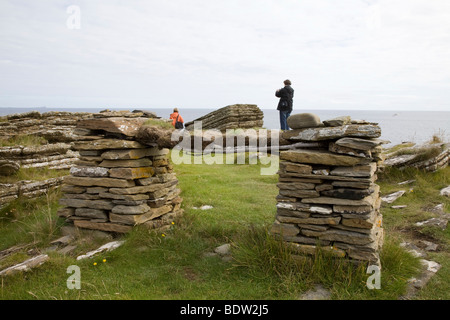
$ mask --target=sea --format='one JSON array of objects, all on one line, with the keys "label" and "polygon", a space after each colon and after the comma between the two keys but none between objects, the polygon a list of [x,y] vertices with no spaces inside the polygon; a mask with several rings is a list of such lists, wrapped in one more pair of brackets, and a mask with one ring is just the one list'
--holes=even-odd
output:
[{"label": "sea", "polygon": [[[351,116],[352,119],[364,120],[377,123],[380,127],[382,132],[381,139],[389,141],[384,147],[396,145],[405,142],[414,142],[417,144],[423,144],[429,142],[434,135],[446,142],[450,142],[450,111],[397,111],[375,110],[294,110],[292,114],[308,112],[316,114],[322,120],[330,119],[341,116]],[[36,108],[0,108],[0,116],[31,111],[37,111],[41,113],[52,111],[87,112],[99,112],[105,108],[62,108],[38,107]],[[264,116],[264,128],[269,129],[279,129],[279,114],[277,110],[271,109],[262,109]],[[180,109],[180,114],[186,122],[192,121],[217,109],[193,109]],[[160,117],[168,119],[173,110],[172,108],[160,108],[148,109],[140,109],[154,112]],[[124,110],[122,109],[108,108],[111,110]],[[131,107],[129,110],[134,111]]]}]

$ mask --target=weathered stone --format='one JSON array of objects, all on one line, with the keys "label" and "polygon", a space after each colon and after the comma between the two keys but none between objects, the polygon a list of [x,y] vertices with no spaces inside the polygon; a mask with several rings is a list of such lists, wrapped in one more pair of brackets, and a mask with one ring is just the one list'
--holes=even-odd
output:
[{"label": "weathered stone", "polygon": [[300,244],[315,245],[327,246],[330,245],[330,241],[325,240],[321,240],[317,238],[313,238],[300,235],[295,235],[297,236],[283,236],[283,240],[288,242],[292,242]]},{"label": "weathered stone", "polygon": [[137,179],[147,178],[153,175],[155,170],[151,167],[138,167],[136,168],[113,168],[109,170],[109,176],[112,178],[118,178],[130,180]]},{"label": "weathered stone", "polygon": [[161,174],[148,178],[140,179],[136,180],[136,184],[140,186],[143,186],[158,183],[164,183],[176,180],[176,175],[173,173],[167,173],[165,174]]},{"label": "weathered stone", "polygon": [[369,205],[356,206],[342,205],[334,205],[333,208],[333,212],[344,214],[367,214],[373,211],[373,207]]},{"label": "weathered stone", "polygon": [[359,189],[343,188],[339,188],[337,189],[327,190],[321,192],[321,195],[329,197],[340,198],[344,199],[357,200],[361,200],[373,193],[375,190],[374,188],[368,189]]},{"label": "weathered stone", "polygon": [[[178,182],[178,180],[174,180],[164,184],[155,184],[144,186],[140,186],[125,188],[111,188],[109,191],[110,193],[124,195],[138,194],[153,193],[156,191],[162,191],[168,187],[176,185]],[[160,197],[155,197],[158,198]]]},{"label": "weathered stone", "polygon": [[323,287],[322,285],[316,285],[314,289],[315,290],[310,290],[306,292],[301,296],[299,300],[330,300],[331,298],[331,292]]},{"label": "weathered stone", "polygon": [[7,268],[3,270],[0,271],[0,276],[8,276],[19,272],[28,271],[43,264],[44,263],[49,259],[49,256],[45,254],[41,254],[41,255],[36,256],[26,260],[23,262]]},{"label": "weathered stone", "polygon": [[75,226],[81,228],[98,230],[110,232],[125,233],[129,233],[132,229],[132,227],[130,226],[119,224],[114,223],[110,222],[106,223],[97,223],[86,220],[75,220],[74,223]]},{"label": "weathered stone", "polygon": [[100,167],[91,167],[93,166],[85,167],[79,166],[75,166],[70,169],[70,171],[71,175],[75,176],[84,177],[107,177],[108,175],[108,169]]},{"label": "weathered stone", "polygon": [[277,220],[272,226],[271,231],[272,234],[277,234],[283,236],[289,237],[290,236],[295,236],[299,233],[300,229],[296,226],[292,224],[279,223]]},{"label": "weathered stone", "polygon": [[450,197],[450,186],[446,187],[440,190],[440,194],[441,196],[445,196]]},{"label": "weathered stone", "polygon": [[101,154],[102,159],[113,160],[124,160],[139,159],[151,156],[162,154],[168,154],[168,149],[161,150],[157,148],[147,148],[143,149],[128,149],[110,150]]},{"label": "weathered stone", "polygon": [[340,222],[341,218],[342,217],[334,216],[323,216],[303,218],[292,217],[288,217],[279,215],[277,215],[277,220],[282,223],[286,223],[303,224],[311,224],[316,225],[314,224],[325,225],[336,225]]},{"label": "weathered stone", "polygon": [[165,214],[170,212],[173,206],[168,205],[158,208],[151,208],[147,211],[142,214],[119,214],[111,213],[110,218],[111,222],[116,223],[120,223],[129,225],[133,225],[142,224],[148,221],[159,217]]},{"label": "weathered stone", "polygon": [[371,214],[370,213],[369,218],[363,219],[352,218],[352,219],[343,218],[341,222],[342,225],[350,227],[365,229],[370,229],[374,227],[375,226],[381,226],[381,215]]},{"label": "weathered stone", "polygon": [[74,146],[75,150],[97,150],[118,149],[141,149],[147,147],[136,141],[129,140],[111,139],[101,139],[94,141],[83,141],[75,142]]},{"label": "weathered stone", "polygon": [[371,187],[372,183],[369,181],[334,181],[330,184],[334,187],[344,187],[360,189],[367,189]]},{"label": "weathered stone", "polygon": [[115,168],[131,168],[144,167],[148,167],[152,166],[152,162],[150,159],[146,158],[140,158],[142,159],[121,160],[103,160],[99,165],[100,167]]},{"label": "weathered stone", "polygon": [[300,189],[290,189],[292,190],[286,189],[280,189],[279,194],[282,196],[290,197],[303,198],[317,197],[320,196],[319,192],[313,189],[312,190]]},{"label": "weathered stone", "polygon": [[74,213],[76,216],[87,217],[93,219],[108,219],[108,217],[105,211],[103,210],[88,208],[77,208]]},{"label": "weathered stone", "polygon": [[94,186],[114,188],[127,188],[135,186],[134,181],[130,180],[110,178],[96,178],[86,177],[64,176],[64,183],[73,185],[90,187]]},{"label": "weathered stone", "polygon": [[321,124],[320,118],[316,115],[311,113],[300,113],[298,114],[294,114],[289,116],[287,120],[287,123],[290,128],[293,129],[307,128],[320,126]]},{"label": "weathered stone", "polygon": [[75,211],[75,209],[73,208],[66,207],[62,208],[59,208],[57,212],[57,216],[60,217],[67,218],[74,215]]},{"label": "weathered stone", "polygon": [[99,194],[103,192],[107,192],[108,190],[108,188],[102,187],[87,187],[85,191],[88,194]]},{"label": "weathered stone", "polygon": [[317,164],[337,166],[353,166],[364,163],[364,159],[331,153],[327,151],[315,150],[291,150],[280,152],[280,160],[287,160],[293,162],[313,164]]},{"label": "weathered stone", "polygon": [[377,168],[377,164],[373,162],[372,163],[361,165],[356,165],[352,167],[337,167],[330,172],[331,175],[343,176],[352,177],[366,177],[366,178],[370,177],[376,172]]},{"label": "weathered stone", "polygon": [[85,192],[86,190],[86,188],[84,187],[72,185],[67,184],[63,184],[61,187],[61,191],[65,193],[69,193],[76,194],[74,193],[80,194]]},{"label": "weathered stone", "polygon": [[381,134],[381,130],[379,126],[373,125],[358,125],[353,124],[337,127],[323,127],[300,129],[286,131],[282,133],[282,138],[287,140],[298,141],[316,141],[336,139],[344,137],[378,138]]},{"label": "weathered stone", "polygon": [[417,222],[415,225],[420,227],[425,226],[432,226],[437,227],[443,230],[445,230],[447,226],[448,222],[448,220],[447,219],[439,218],[431,218],[425,221]]},{"label": "weathered stone", "polygon": [[348,147],[340,146],[333,142],[330,142],[329,145],[328,150],[331,152],[341,154],[364,158],[370,158],[373,156],[372,155],[371,151],[367,151],[354,149]]},{"label": "weathered stone", "polygon": [[387,203],[392,203],[404,194],[405,192],[404,190],[400,190],[400,191],[395,192],[385,196],[381,197],[381,200]]},{"label": "weathered stone", "polygon": [[296,163],[294,162],[282,161],[284,162],[280,162],[280,170],[290,172],[294,172],[304,174],[310,174],[312,171],[312,167],[308,165]]},{"label": "weathered stone", "polygon": [[77,123],[77,127],[80,128],[95,130],[102,130],[111,133],[117,133],[132,137],[134,136],[146,120],[145,118],[134,118],[114,117],[112,118],[95,118],[79,120]]},{"label": "weathered stone", "polygon": [[327,120],[325,120],[323,121],[324,125],[328,127],[334,127],[346,125],[351,123],[351,117],[349,116],[342,116]]},{"label": "weathered stone", "polygon": [[192,121],[184,123],[187,130],[194,130],[194,123],[201,121],[203,130],[212,129],[216,129],[220,130],[240,128],[244,129],[247,128],[251,128],[262,127],[264,114],[256,105],[248,104],[235,104],[237,105],[232,105],[221,108],[205,115]]},{"label": "weathered stone", "polygon": [[88,193],[75,194],[65,193],[64,196],[64,198],[70,199],[74,199],[91,200],[96,200],[100,199],[99,195],[97,194],[86,194]]},{"label": "weathered stone", "polygon": [[12,175],[17,172],[20,168],[20,164],[15,161],[7,160],[0,159],[0,176],[8,176]]},{"label": "weathered stone", "polygon": [[306,198],[302,199],[303,204],[304,203],[317,204],[328,204],[332,205],[351,206],[373,206],[374,202],[372,197],[368,196],[363,199],[359,200],[354,200],[335,198],[329,197],[325,197],[319,196],[321,197],[310,198]]},{"label": "weathered stone", "polygon": [[128,215],[126,214],[142,214],[147,212],[151,209],[147,204],[143,204],[141,205],[134,206],[116,205],[114,206],[111,211],[112,213]]},{"label": "weathered stone", "polygon": [[118,200],[132,201],[145,200],[149,199],[149,196],[146,194],[135,194],[125,195],[109,193],[105,191],[105,192],[100,193],[99,195],[101,198],[105,198],[109,199]]},{"label": "weathered stone", "polygon": [[350,244],[363,245],[376,241],[377,231],[376,229],[372,229],[372,231],[369,235],[361,233],[335,229],[329,229],[319,234],[319,239],[325,240],[342,242]]},{"label": "weathered stone", "polygon": [[335,142],[335,144],[340,146],[347,147],[355,149],[368,151],[373,149],[379,145],[387,143],[389,141],[386,141],[378,139],[366,139],[356,138],[346,137],[340,139]]},{"label": "weathered stone", "polygon": [[103,210],[111,210],[114,206],[115,205],[111,202],[106,200],[91,200],[73,199],[69,199],[61,198],[59,201],[60,204],[68,207],[81,208],[87,208]]}]

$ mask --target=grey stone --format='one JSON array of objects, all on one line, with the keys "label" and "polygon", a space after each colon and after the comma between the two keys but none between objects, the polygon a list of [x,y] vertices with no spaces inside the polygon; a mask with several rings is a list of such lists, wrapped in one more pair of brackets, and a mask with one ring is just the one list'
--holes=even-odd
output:
[{"label": "grey stone", "polygon": [[108,175],[108,170],[107,168],[88,166],[90,167],[76,166],[75,166],[70,169],[70,173],[74,176],[87,177],[107,177]]},{"label": "grey stone", "polygon": [[288,126],[292,129],[308,128],[313,127],[317,127],[321,125],[321,123],[320,119],[317,115],[310,113],[300,113],[298,114],[294,114],[288,117],[287,122]]},{"label": "grey stone", "polygon": [[216,253],[223,256],[225,255],[229,255],[230,254],[231,246],[230,244],[223,244],[223,245],[216,247],[214,251]]},{"label": "grey stone", "polygon": [[350,123],[351,123],[351,117],[349,116],[341,116],[332,119],[326,120],[323,121],[324,125],[330,127],[334,127],[346,125]]},{"label": "grey stone", "polygon": [[323,287],[322,285],[318,284],[313,289],[306,292],[300,296],[300,300],[330,300],[331,298],[331,292]]},{"label": "grey stone", "polygon": [[395,192],[385,196],[381,197],[381,200],[387,203],[392,203],[400,197],[405,193],[405,190],[402,190]]}]

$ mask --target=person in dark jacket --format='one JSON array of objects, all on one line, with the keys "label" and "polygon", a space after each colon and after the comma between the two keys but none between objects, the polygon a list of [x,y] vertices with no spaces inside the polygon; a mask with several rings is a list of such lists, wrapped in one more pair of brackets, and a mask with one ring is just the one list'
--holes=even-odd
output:
[{"label": "person in dark jacket", "polygon": [[277,110],[279,110],[280,118],[280,122],[281,130],[288,130],[290,129],[287,123],[287,119],[290,115],[292,111],[293,107],[293,102],[294,90],[291,86],[291,80],[284,80],[284,88],[276,90],[275,96],[280,98],[278,105]]}]

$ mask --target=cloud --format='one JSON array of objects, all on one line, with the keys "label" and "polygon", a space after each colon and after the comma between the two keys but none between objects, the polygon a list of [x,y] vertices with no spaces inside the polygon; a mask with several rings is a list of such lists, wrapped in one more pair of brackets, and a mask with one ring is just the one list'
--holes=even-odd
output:
[{"label": "cloud", "polygon": [[[192,107],[220,107],[234,103],[255,103],[265,109],[277,105],[273,94],[286,78],[291,79],[296,90],[296,106],[308,108],[335,108],[374,109],[423,108],[424,104],[436,109],[449,110],[450,93],[450,4],[444,1],[408,0],[339,1],[323,0],[256,0],[240,1],[236,0],[106,1],[46,1],[45,5],[29,0],[10,0],[0,2],[0,73],[5,76],[0,80],[0,106],[29,106],[30,102],[40,105],[97,107],[104,105],[123,107],[133,104],[148,108],[177,106]],[[70,30],[66,24],[68,17],[67,8],[71,5],[80,6],[80,30]]]}]

